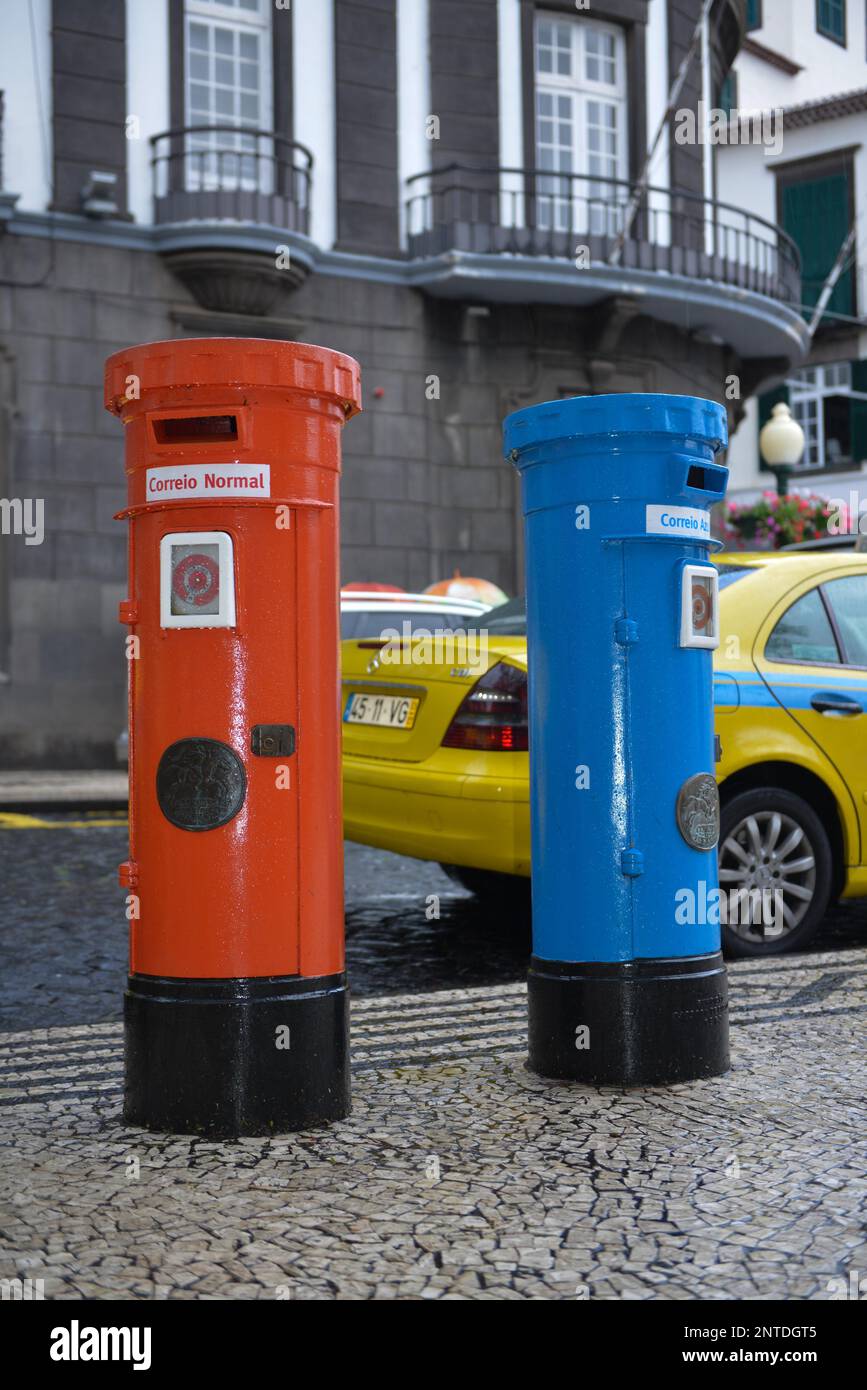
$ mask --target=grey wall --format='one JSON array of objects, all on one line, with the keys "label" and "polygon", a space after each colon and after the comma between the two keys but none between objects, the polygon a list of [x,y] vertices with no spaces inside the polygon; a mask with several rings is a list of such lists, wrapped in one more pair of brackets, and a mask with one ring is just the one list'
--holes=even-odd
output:
[{"label": "grey wall", "polygon": [[37,280],[54,264],[44,286],[0,289],[0,339],[15,364],[4,407],[14,411],[8,496],[45,499],[44,543],[28,547],[21,536],[0,537],[0,562],[10,587],[11,637],[7,671],[12,681],[0,685],[0,764],[98,765],[110,761],[110,742],[123,725],[125,667],[122,629],[117,621],[117,603],[125,593],[126,546],[123,526],[111,518],[125,503],[122,436],[102,407],[101,384],[105,356],[131,342],[173,335],[168,305],[184,296],[157,257],[89,244],[26,238],[10,235],[6,249],[5,277],[20,283]]},{"label": "grey wall", "polygon": [[[746,0],[716,0],[710,19],[711,50],[710,55],[711,79],[710,102],[714,101],[735,57],[745,29]],[[702,0],[668,0],[669,82],[673,81],[689,45],[702,8]],[[674,138],[675,118],[670,121],[670,179],[672,188],[704,196],[703,167],[703,147],[699,145],[679,145]],[[692,61],[678,104],[679,109],[696,109],[702,94],[702,70],[700,50]],[[700,249],[703,243],[703,234],[700,226],[675,218],[673,235],[677,236],[681,244]],[[700,216],[698,206],[685,202],[686,218]]]},{"label": "grey wall", "polygon": [[93,168],[118,174],[117,202],[121,213],[126,209],[126,184],[125,5],[117,0],[52,0],[52,89],[54,120],[54,207],[60,211],[81,211],[80,192]]},{"label": "grey wall", "polygon": [[433,0],[429,8],[430,75],[432,112],[440,118],[440,139],[434,146],[434,168],[456,161],[476,165],[498,165],[499,157],[498,40],[496,0]]},{"label": "grey wall", "polygon": [[[702,0],[668,0],[669,82],[673,81],[690,43],[701,8]],[[703,196],[703,147],[699,145],[680,145],[674,138],[675,121],[672,117],[670,144],[670,176],[672,188]],[[697,54],[690,68],[678,104],[679,108],[696,110],[702,91],[702,72],[700,54]],[[684,244],[699,247],[704,243],[699,228],[689,228],[681,221],[675,224]]]},{"label": "grey wall", "polygon": [[335,51],[337,106],[337,150],[338,246],[373,253],[396,255],[399,241],[397,170],[397,88],[395,0],[335,0]]}]

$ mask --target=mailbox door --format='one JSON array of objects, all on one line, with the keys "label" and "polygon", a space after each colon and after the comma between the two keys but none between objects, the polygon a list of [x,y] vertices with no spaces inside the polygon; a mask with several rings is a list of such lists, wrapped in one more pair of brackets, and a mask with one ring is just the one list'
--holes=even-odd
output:
[{"label": "mailbox door", "polygon": [[[688,842],[678,827],[678,800],[696,777],[714,773],[712,646],[700,634],[698,645],[685,645],[684,590],[710,571],[705,551],[661,541],[624,544],[623,611],[636,621],[637,641],[619,655],[628,743],[625,777],[629,785],[626,843],[642,853],[642,871],[629,879],[632,895],[632,953],[635,958],[673,957],[719,951],[720,923],[708,909],[709,895],[718,887],[716,843],[703,850]],[[697,797],[693,814],[707,820],[712,842],[718,830],[710,801],[705,807]],[[682,912],[684,902],[695,910]]]},{"label": "mailbox door", "polygon": [[[140,918],[131,923],[131,970],[136,973],[183,978],[234,978],[293,975],[299,973],[299,731],[298,608],[293,589],[296,572],[297,530],[295,511],[278,530],[273,508],[188,506],[144,513],[132,522],[131,593],[139,608],[140,657],[132,663],[130,750],[132,784],[131,853],[139,878]],[[165,626],[159,587],[168,563],[178,618],[189,616],[223,625]],[[217,551],[217,535],[227,537],[230,567]],[[285,742],[271,742],[289,727],[293,751]],[[234,604],[233,622],[222,622],[218,609],[230,613]]]}]

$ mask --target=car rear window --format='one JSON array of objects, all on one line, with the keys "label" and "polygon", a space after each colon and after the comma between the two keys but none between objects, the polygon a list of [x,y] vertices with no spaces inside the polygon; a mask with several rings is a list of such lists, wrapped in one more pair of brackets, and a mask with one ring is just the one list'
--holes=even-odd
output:
[{"label": "car rear window", "polygon": [[725,564],[716,566],[719,576],[719,589],[723,589],[752,573],[757,573],[763,567],[752,565]]},{"label": "car rear window", "polygon": [[490,635],[507,636],[525,636],[527,631],[526,602],[522,596],[510,600],[490,610],[479,623]]},{"label": "car rear window", "polygon": [[377,639],[389,630],[396,630],[402,638],[404,631],[404,622],[409,623],[412,635],[421,630],[432,635],[457,630],[465,631],[479,627],[485,615],[465,614],[450,612],[425,612],[395,609],[384,612],[380,610],[342,611],[341,616],[341,638],[346,639]]}]

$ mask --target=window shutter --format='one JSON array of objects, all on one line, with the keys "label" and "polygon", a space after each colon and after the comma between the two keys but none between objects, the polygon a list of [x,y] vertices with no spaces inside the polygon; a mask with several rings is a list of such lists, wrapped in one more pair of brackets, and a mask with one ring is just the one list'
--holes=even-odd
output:
[{"label": "window shutter", "polygon": [[[851,447],[853,461],[859,463],[867,460],[867,400],[852,400],[851,405]],[[867,393],[867,359],[852,362],[852,391]]]},{"label": "window shutter", "polygon": [[737,106],[737,74],[731,69],[722,84],[719,95],[718,106],[730,116]]},{"label": "window shutter", "polygon": [[846,5],[845,0],[816,0],[816,26],[818,32],[845,46],[846,42]]},{"label": "window shutter", "polygon": [[759,431],[770,420],[773,407],[779,402],[789,403],[789,387],[782,385],[773,390],[760,395],[758,399],[759,411]]},{"label": "window shutter", "polygon": [[[805,306],[815,306],[824,283],[833,266],[840,248],[849,230],[850,216],[849,181],[848,170],[823,177],[785,185],[782,190],[782,211],[785,230],[793,237],[801,252],[803,281],[802,300]],[[853,273],[851,268],[839,278],[827,307],[831,311],[843,314],[853,314]]]}]

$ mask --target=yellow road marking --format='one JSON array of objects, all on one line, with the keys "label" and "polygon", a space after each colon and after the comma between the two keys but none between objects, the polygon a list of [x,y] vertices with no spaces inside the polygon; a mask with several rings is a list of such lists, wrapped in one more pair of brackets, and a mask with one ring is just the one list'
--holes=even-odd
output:
[{"label": "yellow road marking", "polygon": [[47,820],[30,815],[0,811],[0,829],[37,829],[109,827],[124,826],[128,824],[127,816],[123,812],[119,812],[112,818],[104,817],[81,820]]}]

